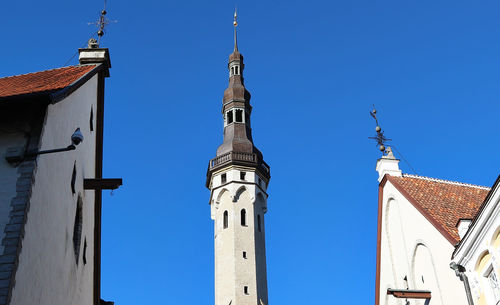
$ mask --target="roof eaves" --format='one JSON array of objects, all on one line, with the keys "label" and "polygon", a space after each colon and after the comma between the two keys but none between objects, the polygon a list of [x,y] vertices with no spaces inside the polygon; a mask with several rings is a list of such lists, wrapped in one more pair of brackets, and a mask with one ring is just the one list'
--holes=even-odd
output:
[{"label": "roof eaves", "polygon": [[[103,64],[86,64],[77,66],[96,66],[69,85],[61,89],[54,89],[42,91],[38,91],[14,95],[4,96],[0,97],[0,102],[15,101],[30,99],[48,98],[50,103],[56,103],[66,97],[80,87],[84,83],[98,72],[103,69]],[[23,74],[19,75],[4,77],[2,78],[9,78],[27,75],[37,73],[41,73],[56,70],[64,68],[56,68],[42,71]]]},{"label": "roof eaves", "polygon": [[103,69],[103,64],[90,64],[86,65],[79,65],[82,66],[88,66],[93,65],[96,67],[86,73],[69,85],[63,88],[48,94],[50,94],[51,103],[54,104],[62,100],[68,96],[81,86],[91,78],[98,72]]}]

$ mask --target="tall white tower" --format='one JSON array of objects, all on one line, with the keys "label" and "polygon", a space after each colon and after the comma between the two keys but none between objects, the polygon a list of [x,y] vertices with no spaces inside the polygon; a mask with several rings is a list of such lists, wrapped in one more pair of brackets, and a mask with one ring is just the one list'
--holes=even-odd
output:
[{"label": "tall white tower", "polygon": [[263,159],[262,153],[254,146],[251,133],[250,118],[252,108],[250,104],[250,93],[244,88],[243,73],[243,57],[238,51],[236,39],[236,13],[235,15],[235,40],[234,51],[229,57],[229,85],[224,94],[222,112],[224,119],[224,142],[218,147],[216,157],[209,162],[206,185],[211,191],[210,203],[211,207],[211,217],[214,221],[215,255],[215,305],[268,305],[267,278],[266,268],[264,216],[267,210],[267,187],[270,177],[270,169]]}]

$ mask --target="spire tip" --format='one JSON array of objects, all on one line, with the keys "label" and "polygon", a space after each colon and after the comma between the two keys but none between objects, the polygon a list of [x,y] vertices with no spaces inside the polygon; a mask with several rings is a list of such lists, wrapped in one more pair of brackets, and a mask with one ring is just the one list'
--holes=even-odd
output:
[{"label": "spire tip", "polygon": [[238,51],[237,38],[237,31],[236,29],[238,25],[237,18],[237,10],[235,6],[234,18],[233,22],[234,28],[234,50],[235,52]]}]

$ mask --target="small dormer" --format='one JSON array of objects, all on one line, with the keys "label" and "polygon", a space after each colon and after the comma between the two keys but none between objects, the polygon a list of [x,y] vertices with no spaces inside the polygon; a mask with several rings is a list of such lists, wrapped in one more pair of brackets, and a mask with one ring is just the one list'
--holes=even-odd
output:
[{"label": "small dormer", "polygon": [[460,218],[456,225],[460,239],[463,239],[469,228],[471,223],[472,223],[472,219]]}]

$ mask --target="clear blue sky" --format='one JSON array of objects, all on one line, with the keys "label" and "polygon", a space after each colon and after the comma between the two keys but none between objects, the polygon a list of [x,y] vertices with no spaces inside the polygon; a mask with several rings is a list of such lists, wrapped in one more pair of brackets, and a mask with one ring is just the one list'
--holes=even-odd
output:
[{"label": "clear blue sky", "polygon": [[[368,137],[374,135],[374,123],[368,112],[375,103],[383,130],[420,175],[491,186],[499,173],[500,63],[500,3],[496,1],[236,1],[108,1],[108,18],[118,20],[105,35],[101,46],[110,48],[112,67],[106,88],[104,176],[125,178],[123,187],[103,199],[102,296],[118,305],[153,304],[214,305],[213,226],[208,206],[209,192],[204,186],[207,164],[222,139],[221,97],[227,84],[227,58],[232,49],[232,15],[235,3],[239,11],[239,47],[245,58],[246,85],[252,94],[254,139],[272,169],[266,224],[269,293],[270,305],[309,304],[369,304],[373,302],[376,248],[377,176],[375,165],[380,153]],[[94,29],[86,23],[97,19],[103,1],[27,1],[2,2],[0,12],[2,39],[0,77],[60,67],[85,43]],[[401,163],[404,172],[411,172],[407,164]]]}]

